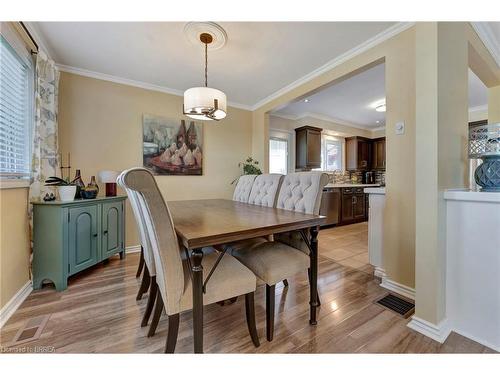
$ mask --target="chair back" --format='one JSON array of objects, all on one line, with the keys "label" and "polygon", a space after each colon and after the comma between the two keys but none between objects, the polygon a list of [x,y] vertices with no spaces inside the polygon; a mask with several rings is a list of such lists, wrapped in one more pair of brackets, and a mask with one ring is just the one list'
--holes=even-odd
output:
[{"label": "chair back", "polygon": [[123,178],[124,172],[122,172],[117,179],[118,184],[127,194],[136,222],[138,229],[140,242],[143,250],[144,261],[147,267],[150,276],[156,276],[156,270],[150,241],[147,232],[145,220],[139,204],[137,192],[126,187],[123,182]]},{"label": "chair back", "polygon": [[165,305],[166,311],[179,311],[180,301],[184,291],[184,273],[177,236],[174,227],[173,221],[167,205],[161,193],[151,172],[143,168],[134,168],[124,171],[123,182],[126,187],[136,192],[140,208],[144,217],[148,236],[150,241],[156,269],[156,280]]},{"label": "chair back", "polygon": [[249,196],[252,188],[253,183],[257,175],[241,175],[238,179],[233,195],[233,200],[244,203],[248,203]]},{"label": "chair back", "polygon": [[279,190],[284,176],[280,174],[261,174],[256,177],[253,183],[250,193],[248,201],[249,204],[271,207],[275,207],[277,200]]},{"label": "chair back", "polygon": [[317,171],[311,171],[309,172],[302,172],[292,173],[285,176],[281,185],[276,206],[278,208],[311,214],[319,214],[320,207],[323,188],[328,182],[328,174]]}]

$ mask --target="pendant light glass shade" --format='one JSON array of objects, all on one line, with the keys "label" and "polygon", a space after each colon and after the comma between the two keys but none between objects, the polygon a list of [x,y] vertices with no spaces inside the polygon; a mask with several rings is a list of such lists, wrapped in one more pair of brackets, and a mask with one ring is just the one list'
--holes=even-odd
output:
[{"label": "pendant light glass shade", "polygon": [[220,120],[226,117],[227,111],[227,102],[226,95],[221,91],[213,88],[205,87],[194,87],[184,91],[184,114],[191,118],[199,120]]}]

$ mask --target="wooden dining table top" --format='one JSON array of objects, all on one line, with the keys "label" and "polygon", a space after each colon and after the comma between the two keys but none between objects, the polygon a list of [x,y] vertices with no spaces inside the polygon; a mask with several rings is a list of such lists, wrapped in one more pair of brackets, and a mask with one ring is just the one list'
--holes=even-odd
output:
[{"label": "wooden dining table top", "polygon": [[326,218],[325,216],[316,215],[281,209],[255,205],[224,199],[203,199],[201,200],[169,201],[168,205],[173,219],[176,232],[185,247],[191,249],[220,244],[277,233],[306,228],[323,224]]}]

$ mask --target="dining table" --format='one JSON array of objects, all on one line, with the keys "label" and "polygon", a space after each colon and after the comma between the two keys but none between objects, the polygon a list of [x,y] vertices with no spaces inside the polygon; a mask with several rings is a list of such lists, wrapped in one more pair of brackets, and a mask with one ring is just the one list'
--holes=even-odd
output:
[{"label": "dining table", "polygon": [[267,237],[274,234],[298,230],[309,248],[310,268],[310,313],[309,324],[316,325],[318,300],[317,285],[318,259],[318,233],[320,225],[324,223],[327,217],[306,213],[256,205],[225,199],[201,199],[199,200],[169,201],[168,203],[177,236],[180,244],[186,249],[190,259],[192,275],[193,299],[192,315],[193,319],[193,340],[195,353],[203,353],[203,309],[204,279],[202,263],[204,247],[213,247],[242,240],[259,237]]}]

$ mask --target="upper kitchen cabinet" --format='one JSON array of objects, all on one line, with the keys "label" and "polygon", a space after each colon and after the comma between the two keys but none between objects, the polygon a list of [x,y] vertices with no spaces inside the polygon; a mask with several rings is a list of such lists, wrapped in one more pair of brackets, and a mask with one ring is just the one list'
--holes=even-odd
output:
[{"label": "upper kitchen cabinet", "polygon": [[321,133],[323,129],[309,126],[303,126],[295,129],[296,135],[296,169],[301,169],[308,170],[321,167]]},{"label": "upper kitchen cabinet", "polygon": [[373,140],[373,153],[372,160],[373,164],[372,168],[374,169],[381,170],[385,170],[386,166],[386,139],[387,138],[383,137],[382,138],[378,138]]},{"label": "upper kitchen cabinet", "polygon": [[372,140],[367,138],[357,136],[353,137],[346,138],[346,170],[370,170],[372,166]]}]

